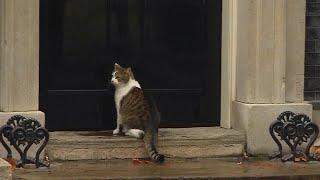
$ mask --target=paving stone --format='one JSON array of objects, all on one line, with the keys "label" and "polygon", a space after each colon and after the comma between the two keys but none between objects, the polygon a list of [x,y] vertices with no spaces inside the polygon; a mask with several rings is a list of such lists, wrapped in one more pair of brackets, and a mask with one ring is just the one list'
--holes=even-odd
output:
[{"label": "paving stone", "polygon": [[143,161],[137,162],[139,161],[125,160],[74,161],[54,162],[50,169],[17,169],[13,174],[14,179],[35,180],[42,180],[61,179],[65,180],[74,179],[217,179],[221,180],[228,179],[244,179],[283,180],[289,179],[294,180],[308,179],[316,180],[320,179],[320,162],[294,163],[291,162],[283,163],[279,160],[274,160],[270,161],[266,158],[249,158],[248,161],[241,161],[237,158],[217,159],[202,158],[190,159],[178,159],[169,159],[163,164],[159,164]]}]

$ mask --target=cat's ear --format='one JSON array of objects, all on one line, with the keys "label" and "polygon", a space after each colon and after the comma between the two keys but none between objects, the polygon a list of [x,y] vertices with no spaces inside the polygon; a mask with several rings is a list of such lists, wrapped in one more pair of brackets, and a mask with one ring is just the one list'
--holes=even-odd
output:
[{"label": "cat's ear", "polygon": [[131,68],[130,67],[126,69],[126,71],[134,80],[134,76]]},{"label": "cat's ear", "polygon": [[115,63],[114,65],[114,69],[117,70],[117,69],[121,69],[121,66],[119,64]]}]

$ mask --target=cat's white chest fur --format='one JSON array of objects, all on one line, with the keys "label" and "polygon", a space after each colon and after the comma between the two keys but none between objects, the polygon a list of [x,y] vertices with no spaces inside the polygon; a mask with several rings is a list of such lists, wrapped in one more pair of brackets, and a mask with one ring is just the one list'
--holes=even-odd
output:
[{"label": "cat's white chest fur", "polygon": [[141,88],[140,84],[135,80],[131,79],[124,85],[123,85],[116,87],[115,92],[115,100],[116,108],[118,117],[119,119],[120,113],[119,115],[120,103],[123,97],[127,95],[130,90],[134,87],[136,87]]}]

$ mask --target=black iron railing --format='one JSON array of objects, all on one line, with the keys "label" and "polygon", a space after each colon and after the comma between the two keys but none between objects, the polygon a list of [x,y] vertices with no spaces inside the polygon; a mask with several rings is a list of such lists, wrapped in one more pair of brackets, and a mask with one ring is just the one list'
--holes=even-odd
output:
[{"label": "black iron railing", "polygon": [[[312,159],[309,152],[311,147],[314,143],[317,138],[319,133],[319,129],[317,125],[313,123],[307,115],[303,114],[296,114],[290,111],[287,111],[280,114],[277,119],[273,121],[269,128],[269,131],[273,139],[278,147],[278,151],[270,156],[271,159],[276,158],[281,158],[282,161],[295,161],[295,159],[304,156],[307,160]],[[291,153],[284,155],[282,146],[281,141],[284,141],[289,147]],[[306,144],[305,151],[298,150],[297,147],[300,146],[303,150],[302,146],[304,142]]]},{"label": "black iron railing", "polygon": [[[32,118],[27,118],[23,116],[19,115],[15,115],[8,119],[7,123],[0,128],[0,141],[2,145],[3,145],[7,152],[7,157],[8,159],[12,158],[12,151],[10,147],[13,146],[15,150],[19,153],[21,159],[17,163],[16,167],[22,167],[26,164],[35,164],[37,168],[42,166],[49,167],[49,163],[45,163],[39,159],[41,152],[43,151],[49,140],[49,134],[47,130],[43,127],[41,125],[36,119]],[[35,144],[40,144],[40,146],[36,152],[35,158],[31,158],[27,156],[28,150]]]}]

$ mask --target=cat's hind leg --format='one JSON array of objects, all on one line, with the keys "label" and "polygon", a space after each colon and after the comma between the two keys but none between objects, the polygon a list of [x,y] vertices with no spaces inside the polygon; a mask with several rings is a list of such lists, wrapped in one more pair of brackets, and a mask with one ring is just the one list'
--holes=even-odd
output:
[{"label": "cat's hind leg", "polygon": [[126,135],[140,139],[142,139],[144,136],[144,131],[143,131],[139,129],[130,129],[126,131],[125,134]]}]

